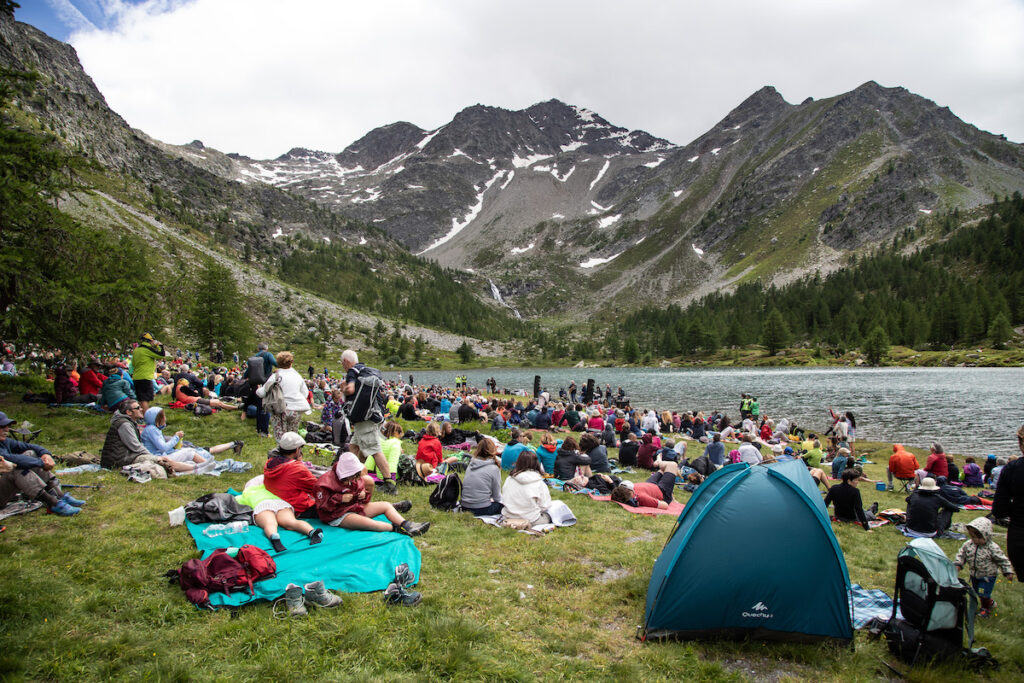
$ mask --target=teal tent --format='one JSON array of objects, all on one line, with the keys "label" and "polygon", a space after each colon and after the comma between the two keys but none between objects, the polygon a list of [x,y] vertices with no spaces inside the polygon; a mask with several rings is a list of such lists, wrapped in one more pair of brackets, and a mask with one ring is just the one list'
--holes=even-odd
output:
[{"label": "teal tent", "polygon": [[733,464],[717,470],[695,491],[654,566],[648,590],[644,625],[641,634],[642,639],[671,636],[680,638],[741,637],[804,641],[831,639],[852,641],[850,583],[844,558],[836,540],[821,495],[802,460],[766,465]]}]

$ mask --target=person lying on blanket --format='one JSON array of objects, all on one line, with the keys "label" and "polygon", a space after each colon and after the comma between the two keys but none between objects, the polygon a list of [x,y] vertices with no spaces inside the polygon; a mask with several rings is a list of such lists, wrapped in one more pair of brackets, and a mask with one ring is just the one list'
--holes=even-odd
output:
[{"label": "person lying on blanket", "polygon": [[[404,519],[400,513],[409,511],[412,504],[407,500],[394,504],[387,502],[371,502],[372,493],[366,487],[373,482],[363,465],[354,453],[344,452],[331,468],[317,480],[315,497],[317,513],[324,523],[345,529],[400,533],[409,536],[420,536],[430,529],[430,522],[417,523]],[[383,514],[389,522],[377,521],[374,517]]]},{"label": "person lying on blanket", "polygon": [[647,507],[661,509],[667,509],[673,500],[673,494],[676,478],[679,473],[678,463],[658,460],[654,463],[658,469],[644,482],[635,483],[628,481],[624,481],[611,492],[611,500],[634,507]]},{"label": "person lying on blanket", "polygon": [[261,474],[251,479],[246,483],[242,494],[235,497],[239,502],[253,508],[253,518],[256,525],[260,527],[276,552],[282,552],[286,549],[281,540],[278,528],[280,527],[304,534],[309,540],[311,546],[321,543],[323,539],[323,531],[312,527],[308,522],[297,519],[295,510],[291,504],[270,492],[264,484],[264,475]]}]

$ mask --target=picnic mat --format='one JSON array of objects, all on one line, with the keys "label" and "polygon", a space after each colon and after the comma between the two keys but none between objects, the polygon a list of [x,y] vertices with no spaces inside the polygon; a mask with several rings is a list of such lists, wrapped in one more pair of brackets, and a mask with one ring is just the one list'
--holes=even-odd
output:
[{"label": "picnic mat", "polygon": [[[876,617],[887,621],[892,613],[893,601],[885,592],[879,589],[866,589],[854,583],[851,587],[851,603],[853,610],[852,624],[854,629],[861,629],[872,619]],[[898,610],[897,617],[903,617]]]},{"label": "picnic mat", "polygon": [[[310,545],[305,536],[297,532],[279,529],[286,552],[276,554],[258,526],[251,525],[246,533],[222,535],[210,538],[202,533],[208,524],[185,523],[204,559],[217,548],[236,547],[247,544],[261,548],[271,555],[277,566],[276,576],[256,582],[254,597],[246,592],[209,594],[211,605],[215,607],[243,605],[257,600],[273,600],[283,595],[289,582],[301,585],[322,579],[327,589],[343,592],[371,592],[385,589],[394,579],[394,568],[406,562],[418,582],[422,558],[412,538],[397,533],[347,530],[326,525],[317,520],[306,520],[314,527],[323,529],[324,539],[319,545]],[[375,518],[386,522],[384,515]]]},{"label": "picnic mat", "polygon": [[984,499],[981,499],[981,504],[970,504],[962,506],[962,509],[969,510],[991,510],[992,506],[992,501]]},{"label": "picnic mat", "polygon": [[[667,509],[662,509],[646,507],[635,507],[620,503],[617,504],[627,511],[635,514],[654,515],[680,515],[684,509],[684,505],[678,501],[674,500]],[[591,495],[591,498],[596,501],[611,501],[610,495]]]}]

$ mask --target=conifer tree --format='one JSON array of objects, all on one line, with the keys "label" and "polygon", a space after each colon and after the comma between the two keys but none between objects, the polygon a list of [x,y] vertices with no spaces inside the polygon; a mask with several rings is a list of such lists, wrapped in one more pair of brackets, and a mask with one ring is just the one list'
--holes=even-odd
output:
[{"label": "conifer tree", "polygon": [[888,355],[890,343],[887,333],[880,325],[876,325],[871,331],[866,338],[863,345],[862,350],[871,365],[880,365],[883,359]]},{"label": "conifer tree", "polygon": [[1009,322],[1003,313],[998,313],[993,320],[988,332],[988,337],[994,349],[1006,349],[1006,342],[1013,338],[1014,332]]},{"label": "conifer tree", "polygon": [[248,346],[253,338],[253,328],[237,284],[230,270],[208,257],[199,272],[193,277],[189,291],[189,300],[183,322],[185,329],[200,347],[208,347],[215,342],[222,348],[230,346],[241,347]]},{"label": "conifer tree", "polygon": [[790,332],[789,328],[778,309],[773,308],[768,314],[765,319],[762,330],[762,342],[766,348],[770,356],[775,355],[780,349],[784,347],[789,340]]}]

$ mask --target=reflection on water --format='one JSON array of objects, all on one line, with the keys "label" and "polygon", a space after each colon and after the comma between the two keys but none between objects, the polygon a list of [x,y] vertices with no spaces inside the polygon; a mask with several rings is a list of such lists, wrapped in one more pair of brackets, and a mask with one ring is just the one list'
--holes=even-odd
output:
[{"label": "reflection on water", "polygon": [[[1015,432],[1024,421],[1024,368],[760,368],[676,369],[650,368],[529,368],[464,371],[414,371],[416,384],[437,383],[453,387],[455,374],[466,374],[470,386],[484,387],[484,379],[494,376],[500,389],[532,391],[534,375],[554,395],[573,380],[582,389],[590,378],[601,386],[623,387],[635,406],[674,410],[721,409],[737,419],[741,392],[748,392],[759,397],[762,413],[774,417],[786,416],[817,429],[826,425],[828,407],[855,412],[859,438],[897,442],[924,447],[938,439],[948,451],[965,455],[1010,454],[1017,452]],[[396,373],[384,371],[389,380]]]}]

